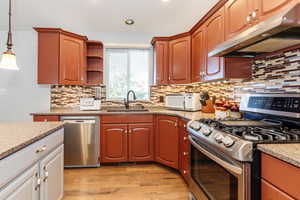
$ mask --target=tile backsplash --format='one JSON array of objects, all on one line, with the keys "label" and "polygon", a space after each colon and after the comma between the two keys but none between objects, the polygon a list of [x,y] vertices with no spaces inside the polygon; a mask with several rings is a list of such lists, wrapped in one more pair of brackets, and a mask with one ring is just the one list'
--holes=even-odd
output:
[{"label": "tile backsplash", "polygon": [[[300,93],[300,49],[296,49],[294,50],[280,53],[255,60],[252,67],[253,69],[253,76],[252,80],[244,81],[233,80],[208,83],[197,83],[185,85],[175,85],[151,86],[151,94],[150,101],[146,102],[141,101],[140,103],[148,105],[163,106],[165,95],[173,93],[208,91],[210,95],[222,98],[233,100],[239,102],[241,94],[246,93]],[[96,93],[95,89],[92,87],[76,86],[59,86],[55,85],[51,87],[51,108],[68,107],[75,107],[79,106],[79,101],[80,97],[94,97]],[[104,106],[109,105],[119,105],[123,102],[106,101],[105,85],[102,88],[102,101]]]}]

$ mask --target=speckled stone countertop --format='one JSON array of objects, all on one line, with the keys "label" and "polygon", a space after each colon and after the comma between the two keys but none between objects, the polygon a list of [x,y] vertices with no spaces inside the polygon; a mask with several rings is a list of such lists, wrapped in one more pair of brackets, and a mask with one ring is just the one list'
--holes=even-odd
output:
[{"label": "speckled stone countertop", "polygon": [[40,112],[32,113],[32,115],[105,115],[126,114],[161,114],[175,116],[181,117],[181,118],[189,120],[197,120],[205,118],[215,118],[215,115],[210,113],[194,112],[176,111],[159,108],[146,108],[150,111],[146,112],[107,112],[107,110],[93,111],[81,111],[78,109],[71,109],[66,108],[62,109],[54,109],[44,112]]},{"label": "speckled stone countertop", "polygon": [[49,135],[59,129],[63,127],[64,123],[60,122],[37,122],[33,123],[0,123],[0,160],[27,146]]},{"label": "speckled stone countertop", "polygon": [[296,166],[299,167],[300,167],[300,144],[259,144],[258,147],[259,150],[272,156],[279,159]]}]

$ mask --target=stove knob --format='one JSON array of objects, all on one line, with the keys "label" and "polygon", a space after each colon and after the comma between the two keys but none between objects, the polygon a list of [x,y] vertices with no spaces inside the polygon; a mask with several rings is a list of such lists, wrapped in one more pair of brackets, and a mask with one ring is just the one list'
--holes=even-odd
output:
[{"label": "stove knob", "polygon": [[191,128],[197,131],[200,130],[201,126],[201,124],[199,122],[195,121],[194,121],[190,124],[190,128]]},{"label": "stove knob", "polygon": [[222,141],[224,137],[223,135],[219,133],[219,135],[218,133],[215,137],[216,142],[218,143],[222,143]]},{"label": "stove knob", "polygon": [[222,139],[222,144],[223,142],[224,146],[228,148],[234,145],[235,141],[231,138],[227,136]]},{"label": "stove knob", "polygon": [[210,127],[203,125],[205,126],[202,126],[200,131],[204,134],[202,135],[209,136],[212,132],[212,131]]}]

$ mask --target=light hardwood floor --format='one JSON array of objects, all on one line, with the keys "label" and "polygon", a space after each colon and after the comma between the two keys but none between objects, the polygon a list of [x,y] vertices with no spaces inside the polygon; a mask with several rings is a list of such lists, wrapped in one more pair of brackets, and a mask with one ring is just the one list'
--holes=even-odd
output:
[{"label": "light hardwood floor", "polygon": [[178,173],[168,168],[155,164],[143,164],[141,165],[119,166],[102,166],[96,169],[69,169],[65,170],[65,196],[63,200],[188,200],[188,187]]}]

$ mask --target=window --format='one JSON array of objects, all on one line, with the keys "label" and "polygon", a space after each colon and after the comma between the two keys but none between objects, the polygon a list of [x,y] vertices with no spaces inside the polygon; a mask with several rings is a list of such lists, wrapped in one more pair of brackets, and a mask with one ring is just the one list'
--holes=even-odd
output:
[{"label": "window", "polygon": [[105,77],[107,89],[107,98],[117,100],[124,99],[128,91],[131,90],[135,91],[138,100],[149,100],[150,87],[149,87],[152,82],[151,73],[152,75],[152,53],[151,49],[106,49],[106,56]]}]

